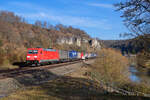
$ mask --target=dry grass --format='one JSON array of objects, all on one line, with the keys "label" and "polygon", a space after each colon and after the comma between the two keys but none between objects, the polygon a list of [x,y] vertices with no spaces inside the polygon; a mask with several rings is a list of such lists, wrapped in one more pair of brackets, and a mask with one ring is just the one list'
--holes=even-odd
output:
[{"label": "dry grass", "polygon": [[52,96],[51,96],[45,93],[47,92],[43,89],[39,87],[33,87],[31,88],[30,88],[26,90],[20,90],[15,93],[14,93],[7,97],[0,100],[61,100],[59,98]]},{"label": "dry grass", "polygon": [[7,97],[0,100],[83,100],[80,98],[89,98],[93,96],[95,96],[101,93],[102,89],[99,87],[98,86],[97,82],[92,82],[88,80],[80,78],[62,77],[55,80],[50,81],[39,86],[34,86],[29,88],[25,90],[20,90],[15,93],[14,93]]},{"label": "dry grass", "polygon": [[137,92],[138,91],[140,93],[150,94],[150,86],[144,83],[132,83],[128,84],[123,84],[123,86],[120,86],[124,89],[130,91]]},{"label": "dry grass", "polygon": [[90,68],[84,67],[79,68],[77,71],[64,75],[66,76],[70,76],[76,78],[74,77],[79,78],[89,79],[89,76],[85,75],[85,73],[87,73],[89,69]]},{"label": "dry grass", "polygon": [[18,66],[17,66],[10,64],[9,60],[4,60],[3,64],[0,66],[0,70],[15,69],[20,67]]},{"label": "dry grass", "polygon": [[99,87],[99,83],[98,85],[97,82],[92,81],[88,81],[84,79],[80,78],[62,77],[55,80],[52,80],[39,86],[35,86],[27,88],[28,89],[21,90],[23,89],[16,91],[18,92],[14,93],[7,97],[0,99],[1,100],[147,100],[150,98],[138,97],[122,96],[118,95],[108,94],[104,94],[104,93],[103,89]]}]

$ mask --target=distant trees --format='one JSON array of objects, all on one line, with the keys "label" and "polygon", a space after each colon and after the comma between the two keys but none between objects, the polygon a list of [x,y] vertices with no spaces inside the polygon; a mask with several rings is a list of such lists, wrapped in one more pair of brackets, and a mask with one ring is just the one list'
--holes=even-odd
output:
[{"label": "distant trees", "polygon": [[16,15],[12,12],[4,11],[0,11],[0,20],[7,22],[13,23],[14,22],[25,22],[25,19],[20,17]]},{"label": "distant trees", "polygon": [[85,37],[89,38],[90,37],[86,32],[82,30],[77,28],[73,28],[72,26],[66,26],[62,24],[59,24],[55,25],[55,26],[45,21],[41,21],[37,20],[36,22],[35,20],[34,26],[47,29],[53,31],[51,30],[56,31],[53,33],[57,32],[62,33],[66,35],[72,36]]},{"label": "distant trees", "polygon": [[143,47],[143,43],[139,42],[136,41],[138,40],[133,39],[130,39],[126,40],[104,40],[102,41],[106,48],[113,48],[121,50],[121,51],[123,55],[126,54],[136,54],[140,52],[144,49]]},{"label": "distant trees", "polygon": [[42,21],[36,20],[38,21],[35,21],[34,25],[42,28],[48,28],[49,26],[47,22],[46,21]]},{"label": "distant trees", "polygon": [[40,27],[42,26],[42,22],[38,20],[36,21],[35,21],[34,25]]}]

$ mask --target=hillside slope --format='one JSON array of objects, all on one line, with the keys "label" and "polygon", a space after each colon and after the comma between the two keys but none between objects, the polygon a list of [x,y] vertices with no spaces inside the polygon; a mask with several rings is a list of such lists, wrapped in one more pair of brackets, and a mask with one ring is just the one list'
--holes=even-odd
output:
[{"label": "hillside slope", "polygon": [[89,49],[89,44],[85,44],[85,45],[80,47],[74,44],[70,45],[65,44],[61,45],[57,44],[57,39],[60,37],[68,37],[66,38],[74,37],[78,37],[83,38],[88,40],[92,38],[84,31],[70,26],[65,26],[61,24],[54,26],[45,22],[40,21],[36,21],[35,24],[30,24],[25,21],[25,19],[18,16],[11,12],[4,11],[0,11],[0,57],[0,65],[6,64],[8,63],[12,63],[16,62],[25,61],[25,56],[27,48],[34,47],[40,47],[47,48],[52,47],[55,49],[61,49],[70,50],[72,49],[82,51],[86,51],[88,47]]}]

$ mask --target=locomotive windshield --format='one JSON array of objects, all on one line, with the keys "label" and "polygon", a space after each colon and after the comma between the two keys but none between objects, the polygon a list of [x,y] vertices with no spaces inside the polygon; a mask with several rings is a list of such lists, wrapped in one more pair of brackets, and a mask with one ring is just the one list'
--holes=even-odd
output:
[{"label": "locomotive windshield", "polygon": [[38,52],[38,50],[30,50],[29,49],[28,54],[37,54]]}]

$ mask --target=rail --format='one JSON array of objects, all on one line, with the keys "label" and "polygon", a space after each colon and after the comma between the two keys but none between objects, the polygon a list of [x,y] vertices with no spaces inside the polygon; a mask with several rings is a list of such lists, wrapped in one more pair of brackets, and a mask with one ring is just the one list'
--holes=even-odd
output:
[{"label": "rail", "polygon": [[17,69],[9,70],[7,72],[7,70],[3,72],[0,73],[0,79],[6,79],[4,78],[14,77],[20,75],[22,75],[26,73],[31,73],[37,70],[50,69],[58,67],[67,66],[68,65],[78,63],[83,61],[78,60],[76,61],[68,62],[55,64],[43,66],[35,67],[26,67],[19,69],[21,68]]}]

